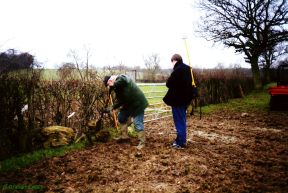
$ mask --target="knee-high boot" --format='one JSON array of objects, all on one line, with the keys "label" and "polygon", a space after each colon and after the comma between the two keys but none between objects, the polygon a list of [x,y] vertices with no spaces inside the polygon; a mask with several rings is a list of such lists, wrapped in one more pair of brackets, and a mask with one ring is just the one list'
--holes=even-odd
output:
[{"label": "knee-high boot", "polygon": [[145,147],[145,132],[144,131],[140,131],[139,133],[138,131],[138,135],[139,143],[137,147],[137,149],[143,149],[141,148]]},{"label": "knee-high boot", "polygon": [[123,142],[128,140],[129,139],[128,132],[128,127],[127,123],[123,124],[120,124],[120,136],[114,139],[118,142]]}]

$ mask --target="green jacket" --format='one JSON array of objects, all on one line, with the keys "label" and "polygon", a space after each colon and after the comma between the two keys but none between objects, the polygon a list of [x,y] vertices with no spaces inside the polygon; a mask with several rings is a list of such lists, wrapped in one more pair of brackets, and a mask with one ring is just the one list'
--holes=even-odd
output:
[{"label": "green jacket", "polygon": [[133,80],[126,75],[119,75],[116,79],[114,83],[113,89],[116,95],[116,101],[114,105],[113,104],[113,109],[116,109],[122,106],[122,108],[128,111],[131,116],[135,116],[143,112],[148,105],[148,102],[144,94],[136,84]]}]

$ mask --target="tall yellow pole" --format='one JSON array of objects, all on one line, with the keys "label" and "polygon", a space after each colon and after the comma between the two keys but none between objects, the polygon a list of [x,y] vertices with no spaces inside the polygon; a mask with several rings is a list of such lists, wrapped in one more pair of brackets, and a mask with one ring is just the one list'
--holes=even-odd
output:
[{"label": "tall yellow pole", "polygon": [[190,63],[190,58],[188,48],[186,39],[188,38],[185,37],[183,38],[186,50],[186,54],[187,54],[189,65],[191,68],[191,72],[192,82],[192,86],[193,86],[197,87],[196,86],[194,79],[192,68],[191,61]]}]

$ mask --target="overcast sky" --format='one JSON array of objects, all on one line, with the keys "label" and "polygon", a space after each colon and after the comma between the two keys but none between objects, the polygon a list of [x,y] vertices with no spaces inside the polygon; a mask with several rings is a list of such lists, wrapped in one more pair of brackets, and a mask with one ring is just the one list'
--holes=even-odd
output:
[{"label": "overcast sky", "polygon": [[239,64],[243,67],[250,67],[244,62],[243,55],[236,55],[233,49],[228,49],[221,46],[216,46],[212,47],[213,43],[198,37],[195,31],[196,22],[200,22],[198,11],[194,7],[193,0],[0,0],[1,4],[0,15],[1,20],[0,41],[0,51],[3,52],[10,48],[29,53],[35,56],[37,60],[46,68],[52,68],[58,66],[62,63],[71,61],[71,57],[66,57],[70,50],[76,50],[81,57],[84,58],[85,48],[90,49],[90,63],[97,67],[101,67],[107,65],[113,66],[121,63],[131,67],[136,66],[144,67],[143,57],[147,57],[153,53],[159,54],[160,60],[160,66],[163,68],[171,68],[170,58],[174,53],[178,53],[182,55],[185,63],[188,63],[188,61],[183,37],[187,37],[187,42],[191,63],[194,67],[201,68],[213,68],[219,63],[229,66],[231,64]]}]

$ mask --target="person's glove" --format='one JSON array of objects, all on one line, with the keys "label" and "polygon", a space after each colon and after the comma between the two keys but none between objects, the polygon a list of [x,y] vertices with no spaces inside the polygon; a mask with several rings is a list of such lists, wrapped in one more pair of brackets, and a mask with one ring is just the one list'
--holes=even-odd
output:
[{"label": "person's glove", "polygon": [[105,108],[101,111],[104,113],[111,113],[112,109],[111,105],[110,107]]}]

